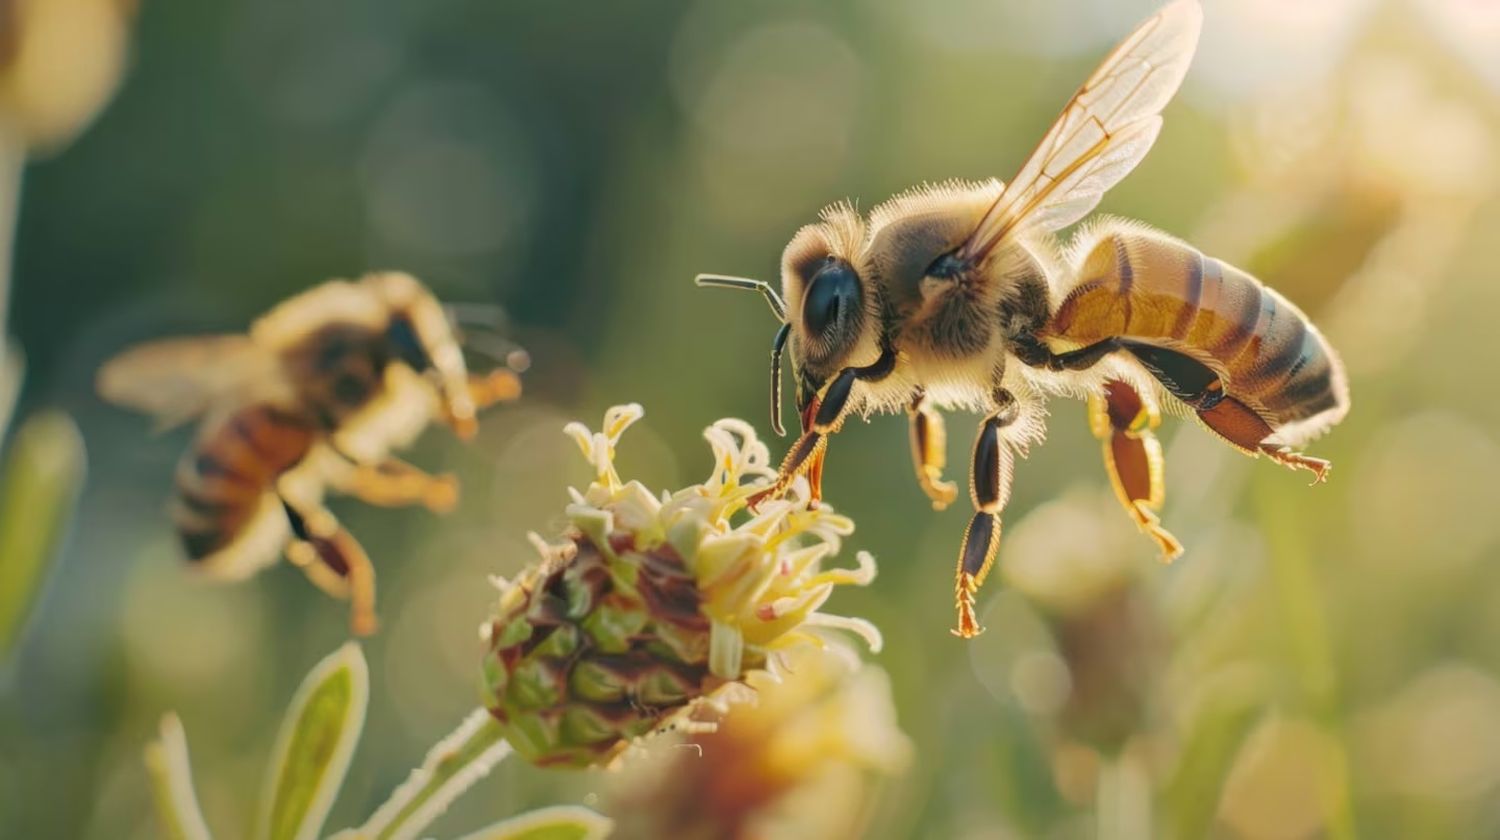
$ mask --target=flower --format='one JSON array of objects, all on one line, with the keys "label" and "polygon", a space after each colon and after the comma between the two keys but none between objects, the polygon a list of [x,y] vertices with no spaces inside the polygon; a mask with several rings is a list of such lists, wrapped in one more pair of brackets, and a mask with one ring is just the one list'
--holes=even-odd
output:
[{"label": "flower", "polygon": [[897,726],[889,678],[879,667],[864,665],[847,646],[833,645],[823,648],[804,646],[788,654],[780,677],[764,672],[750,675],[746,682],[755,690],[756,702],[734,707],[713,732],[694,734],[689,740],[655,752],[623,774],[613,808],[617,839],[666,837],[683,838],[849,837],[863,835],[883,781],[899,776],[911,762],[911,743]]},{"label": "flower", "polygon": [[84,128],[111,97],[120,79],[126,58],[129,27],[135,11],[133,0],[14,0],[0,5],[0,100],[0,121],[8,121],[27,146],[52,148],[63,145]]},{"label": "flower", "polygon": [[599,433],[575,423],[566,428],[597,473],[586,491],[571,490],[566,541],[553,547],[534,537],[543,559],[502,588],[496,612],[480,631],[490,647],[482,668],[485,703],[518,753],[536,764],[582,766],[610,764],[637,738],[671,727],[694,728],[691,712],[706,703],[719,707],[745,692],[745,677],[760,669],[778,670],[776,657],[803,645],[825,645],[824,628],[851,630],[878,651],[879,631],[867,621],[827,615],[818,611],[837,585],[867,585],[876,573],[873,558],[861,552],[855,569],[822,569],[822,560],[837,552],[854,523],[825,506],[813,507],[805,482],[749,516],[745,500],[775,476],[768,449],[742,420],[720,420],[704,432],[715,458],[707,481],[657,496],[638,482],[623,482],[613,466],[615,448],[623,432],[644,414],[635,404],[609,409]]}]

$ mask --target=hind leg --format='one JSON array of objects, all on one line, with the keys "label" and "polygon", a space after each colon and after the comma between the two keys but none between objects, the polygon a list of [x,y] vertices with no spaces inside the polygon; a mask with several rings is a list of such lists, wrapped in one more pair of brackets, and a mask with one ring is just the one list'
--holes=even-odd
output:
[{"label": "hind leg", "polygon": [[1117,498],[1139,528],[1156,542],[1165,560],[1173,560],[1184,550],[1179,541],[1161,525],[1158,515],[1164,500],[1163,460],[1161,446],[1153,431],[1160,423],[1159,413],[1131,385],[1119,380],[1109,380],[1102,395],[1090,395],[1088,406],[1090,427],[1096,437],[1101,440],[1104,462]]},{"label": "hind leg", "polygon": [[1254,456],[1264,455],[1291,469],[1305,469],[1314,473],[1313,485],[1325,481],[1331,466],[1330,462],[1299,453],[1284,445],[1265,443],[1275,433],[1275,428],[1236,396],[1227,393],[1218,374],[1202,363],[1182,353],[1138,340],[1117,337],[1104,339],[1068,353],[1054,354],[1038,341],[1023,343],[1019,354],[1026,363],[1054,370],[1084,370],[1113,352],[1126,352],[1144,367],[1171,394],[1192,409],[1205,426],[1244,453]]},{"label": "hind leg", "polygon": [[1268,421],[1235,395],[1227,393],[1219,376],[1201,363],[1181,353],[1140,342],[1121,341],[1122,347],[1130,352],[1174,396],[1193,409],[1205,426],[1235,447],[1252,456],[1265,455],[1291,469],[1305,469],[1314,473],[1313,485],[1325,481],[1331,462],[1298,453],[1283,445],[1266,443],[1276,431]]},{"label": "hind leg", "polygon": [[282,491],[280,495],[294,537],[285,551],[288,560],[303,570],[309,579],[328,595],[351,601],[351,630],[356,636],[372,635],[378,627],[375,612],[375,575],[373,565],[361,545],[322,504],[307,499],[295,500],[296,493]]},{"label": "hind leg", "polygon": [[1325,482],[1332,465],[1329,461],[1298,453],[1285,446],[1265,443],[1274,431],[1269,424],[1247,406],[1232,397],[1225,397],[1209,408],[1196,411],[1199,419],[1211,430],[1237,448],[1253,456],[1263,454],[1292,470],[1304,469],[1314,473],[1313,484]]}]

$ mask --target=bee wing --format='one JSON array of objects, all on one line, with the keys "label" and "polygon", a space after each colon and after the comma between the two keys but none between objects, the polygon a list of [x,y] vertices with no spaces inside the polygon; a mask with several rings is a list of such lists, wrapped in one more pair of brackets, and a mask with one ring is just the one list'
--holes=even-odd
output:
[{"label": "bee wing", "polygon": [[213,406],[233,396],[273,369],[274,361],[245,334],[157,340],[128,349],[104,364],[97,374],[96,387],[100,396],[109,402],[154,416],[160,429],[171,428],[204,413]]},{"label": "bee wing", "polygon": [[983,258],[1009,237],[1030,229],[1057,230],[1079,220],[1097,205],[1105,192],[1119,182],[1142,160],[1154,142],[1161,125],[1160,112],[1179,88],[1196,48],[1203,14],[1196,0],[1175,0],[1142,24],[1120,43],[1078,90],[1015,177],[1002,192],[956,255],[970,263]]}]

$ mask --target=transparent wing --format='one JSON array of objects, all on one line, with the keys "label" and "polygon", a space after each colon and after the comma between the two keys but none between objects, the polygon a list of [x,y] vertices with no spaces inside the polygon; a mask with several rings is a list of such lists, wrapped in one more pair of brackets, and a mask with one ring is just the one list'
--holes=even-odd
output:
[{"label": "transparent wing", "polygon": [[107,362],[98,372],[96,385],[99,395],[109,402],[155,416],[160,428],[170,428],[203,413],[211,407],[241,392],[273,369],[273,360],[244,334],[158,340],[131,348]]},{"label": "transparent wing", "polygon": [[1057,230],[1080,219],[1097,205],[1105,193],[1133,169],[1150,149],[1161,126],[1160,112],[1177,91],[1196,48],[1203,14],[1196,0],[1175,0],[1142,24],[1118,45],[1076,93],[1013,180],[1009,183],[956,255],[970,262],[982,258],[1008,237],[1029,229]]}]

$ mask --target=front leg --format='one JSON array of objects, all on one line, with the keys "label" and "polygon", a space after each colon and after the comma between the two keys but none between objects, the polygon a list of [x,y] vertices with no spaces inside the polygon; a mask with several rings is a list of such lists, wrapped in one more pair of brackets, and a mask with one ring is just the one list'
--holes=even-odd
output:
[{"label": "front leg", "polygon": [[805,473],[809,474],[812,501],[816,503],[821,497],[821,475],[828,437],[841,427],[851,391],[858,372],[856,368],[845,368],[833,381],[821,398],[815,398],[804,412],[803,431],[783,461],[775,481],[768,487],[750,496],[747,503],[753,510],[766,500],[779,497],[785,493],[797,477]]},{"label": "front leg", "polygon": [[911,445],[915,471],[920,488],[931,499],[934,510],[943,510],[956,499],[957,489],[955,483],[941,479],[946,453],[946,433],[942,415],[928,404],[925,392],[919,391],[908,406]]},{"label": "front leg", "polygon": [[1090,427],[1096,437],[1101,440],[1105,465],[1117,498],[1140,529],[1156,542],[1165,561],[1174,559],[1184,551],[1180,542],[1161,525],[1157,514],[1164,501],[1164,485],[1162,448],[1153,431],[1161,421],[1154,405],[1148,403],[1134,387],[1122,381],[1112,379],[1105,383],[1103,395],[1090,395],[1088,405]]},{"label": "front leg", "polygon": [[993,565],[999,546],[1001,531],[1001,513],[1009,499],[1014,467],[1014,450],[1004,435],[1020,416],[1020,407],[1013,395],[1003,388],[995,393],[995,408],[982,423],[974,446],[970,488],[971,499],[976,512],[965,532],[957,569],[956,598],[959,625],[951,632],[962,638],[972,638],[982,632],[975,614],[975,596]]},{"label": "front leg", "polygon": [[[508,368],[498,368],[486,374],[469,374],[466,381],[467,399],[462,402],[472,407],[471,411],[476,412],[499,402],[512,401],[520,396],[522,389],[520,375]],[[472,413],[467,413],[463,416],[455,416],[452,404],[445,402],[442,411],[442,421],[464,439],[470,438],[478,430]]]},{"label": "front leg", "polygon": [[499,402],[513,401],[521,396],[522,388],[520,376],[514,370],[507,368],[498,368],[484,375],[470,374],[468,378],[468,389],[476,410],[481,410]]},{"label": "front leg", "polygon": [[375,463],[350,462],[348,470],[334,477],[331,483],[339,490],[372,505],[390,507],[420,504],[435,513],[448,513],[456,506],[459,496],[458,480],[451,474],[432,475],[398,458],[387,457]]},{"label": "front leg", "polygon": [[753,510],[766,500],[784,495],[796,478],[805,473],[809,475],[811,499],[815,505],[821,497],[821,474],[828,438],[842,426],[856,381],[879,381],[889,375],[895,368],[896,352],[887,348],[873,365],[845,368],[833,378],[828,386],[803,409],[802,423],[803,431],[786,456],[775,480],[769,487],[750,496],[747,502]]}]

